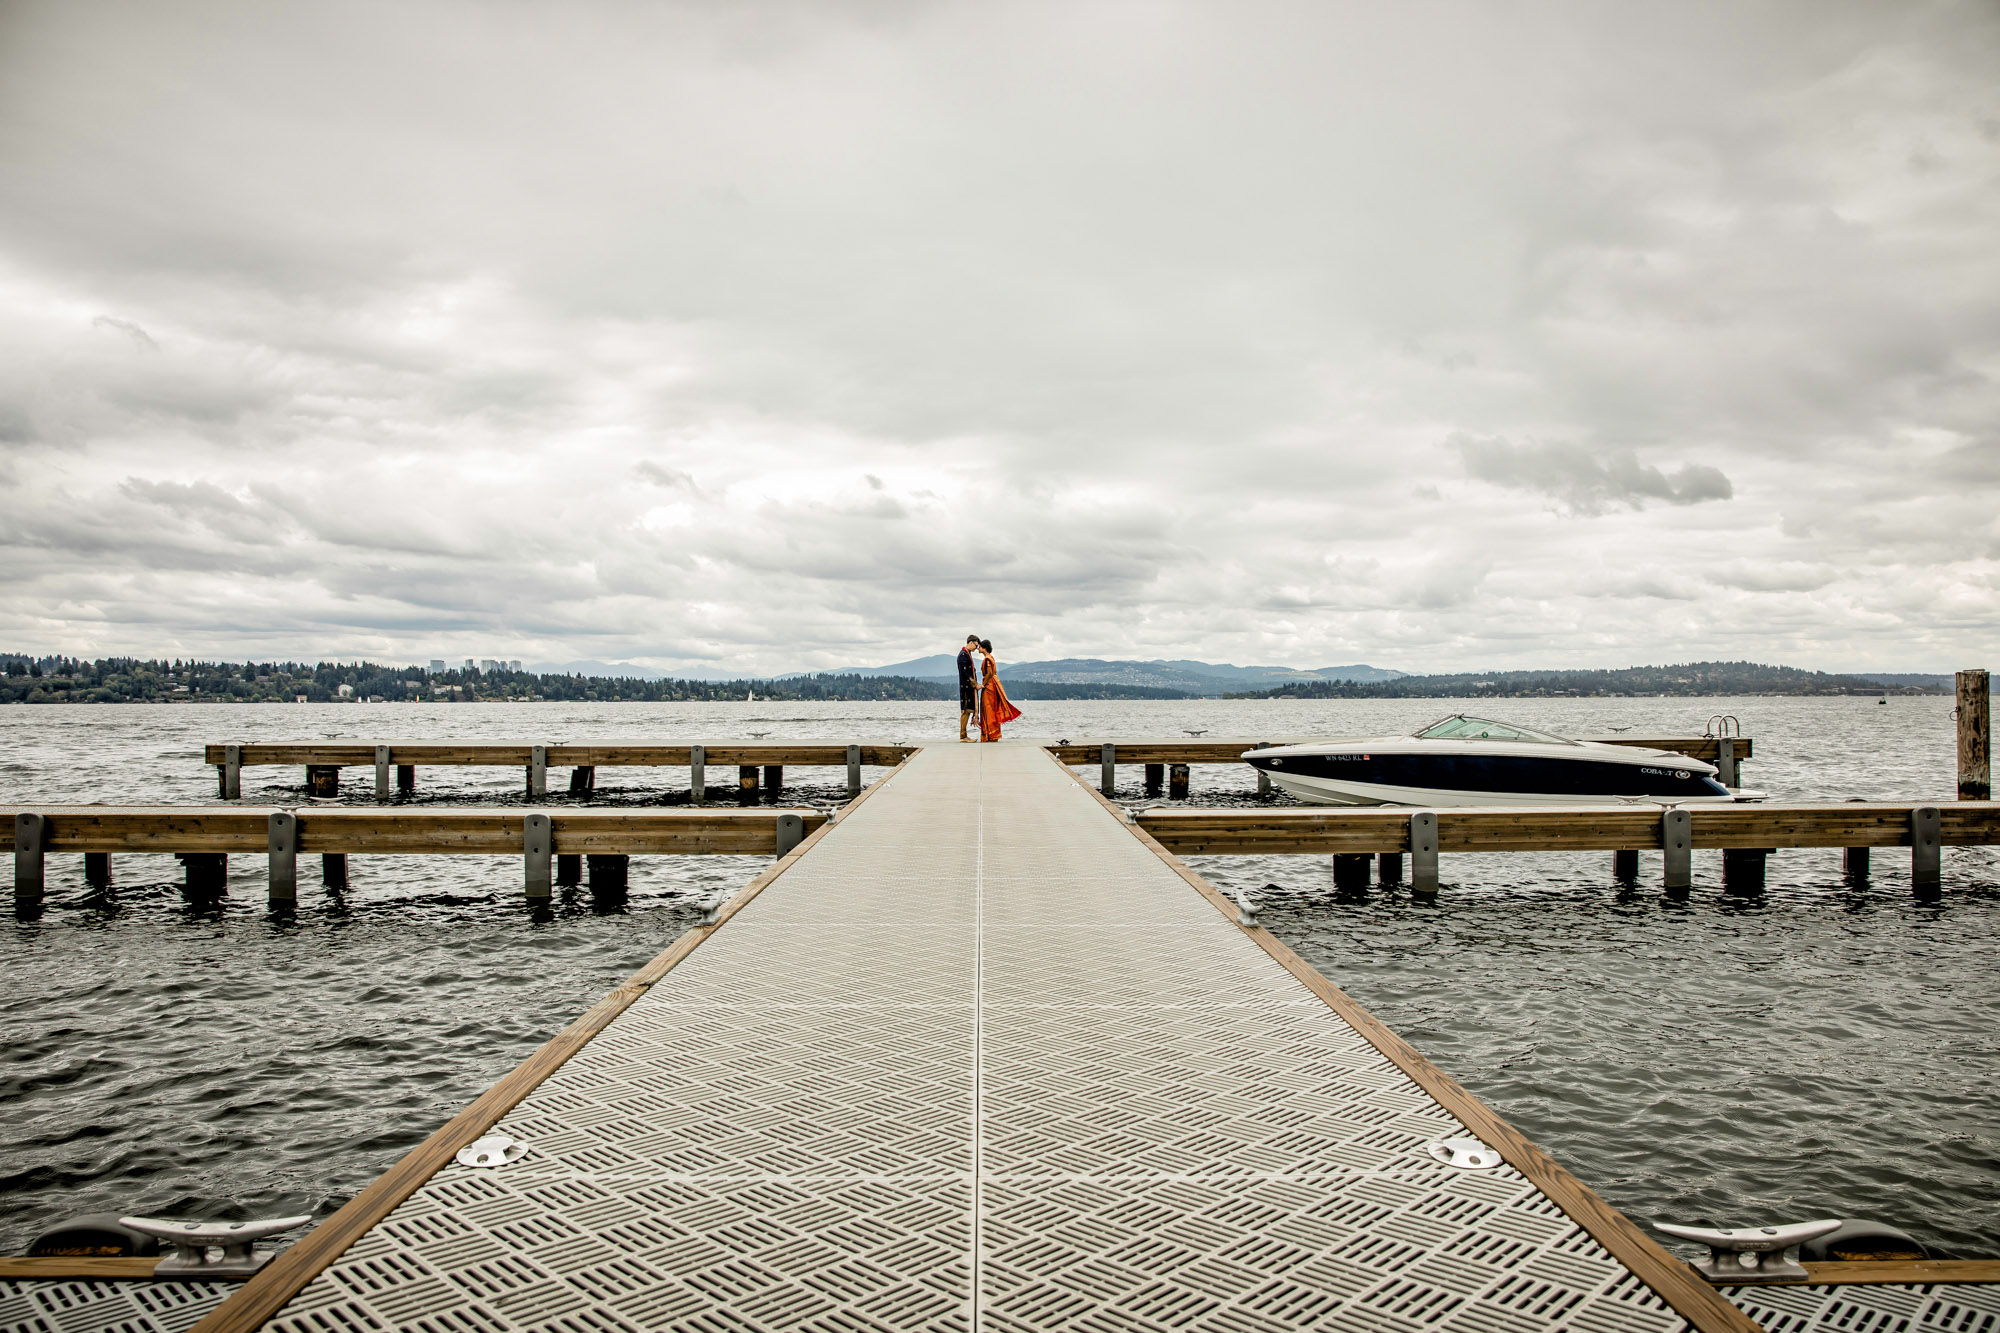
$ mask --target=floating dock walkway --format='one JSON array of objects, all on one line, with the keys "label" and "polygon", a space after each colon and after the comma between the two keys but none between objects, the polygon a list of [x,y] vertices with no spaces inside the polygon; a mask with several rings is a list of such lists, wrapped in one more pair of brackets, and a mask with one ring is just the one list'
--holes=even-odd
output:
[{"label": "floating dock walkway", "polygon": [[[1392,1033],[1177,859],[1149,829],[1200,847],[1237,835],[1260,848],[1413,847],[1409,811],[1320,827],[1199,828],[1126,815],[1043,746],[1015,744],[925,747],[787,852],[771,816],[729,815],[748,837],[779,840],[777,863],[299,1241],[241,1284],[149,1280],[152,1259],[0,1260],[0,1328],[423,1333],[776,1333],[1119,1331],[1577,1332],[2000,1328],[2000,1264],[1939,1262],[1820,1264],[1803,1287],[1713,1287]],[[1917,812],[1847,809],[1838,836],[1915,837]],[[474,812],[481,851],[510,853],[529,839],[525,813]],[[526,1150],[494,1168],[459,1164],[458,1152],[496,1133]],[[713,816],[693,813],[635,833],[676,843]],[[236,808],[199,817],[242,821],[226,834],[249,842],[269,813]],[[347,839],[407,834],[357,810]],[[346,828],[309,813],[295,848]],[[35,826],[65,850],[64,813]],[[552,848],[526,849],[531,884]],[[1637,826],[1593,846],[1644,842]]]},{"label": "floating dock walkway", "polygon": [[[321,1333],[334,1329],[952,1330],[1417,1328],[1647,1330],[1755,1328],[1748,1318],[1569,1175],[1152,847],[1038,747],[949,745],[926,749],[794,857],[497,1122],[528,1154],[498,1169],[400,1167],[270,1265],[197,1328]],[[1508,1158],[1491,1169],[1459,1169],[1432,1159],[1427,1144],[1477,1137]],[[434,1159],[494,1126],[464,1117]]]}]

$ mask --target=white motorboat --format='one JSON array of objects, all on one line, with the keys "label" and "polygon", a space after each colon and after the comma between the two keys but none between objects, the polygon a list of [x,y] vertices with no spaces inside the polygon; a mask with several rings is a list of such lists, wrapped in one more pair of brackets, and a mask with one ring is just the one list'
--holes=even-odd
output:
[{"label": "white motorboat", "polygon": [[1241,757],[1298,799],[1315,804],[1445,806],[1483,805],[1702,804],[1763,799],[1763,793],[1732,790],[1718,781],[1716,766],[1672,751],[1570,739],[1531,728],[1458,714],[1423,728],[1411,736],[1289,745],[1247,751]]}]

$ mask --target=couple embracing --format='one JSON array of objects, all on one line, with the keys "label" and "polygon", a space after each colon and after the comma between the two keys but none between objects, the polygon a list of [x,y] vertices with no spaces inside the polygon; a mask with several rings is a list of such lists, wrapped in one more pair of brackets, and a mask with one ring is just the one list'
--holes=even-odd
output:
[{"label": "couple embracing", "polygon": [[[960,722],[961,742],[970,742],[966,726],[974,713],[979,714],[979,741],[1000,741],[1002,724],[1016,719],[1022,715],[1009,701],[1000,680],[990,641],[980,639],[977,635],[968,635],[957,657],[961,711]],[[975,680],[974,654],[979,658],[978,676]]]}]

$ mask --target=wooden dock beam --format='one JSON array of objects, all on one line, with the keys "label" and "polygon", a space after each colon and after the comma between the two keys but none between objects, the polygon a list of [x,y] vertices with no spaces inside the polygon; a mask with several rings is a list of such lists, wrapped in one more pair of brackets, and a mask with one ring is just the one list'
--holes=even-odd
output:
[{"label": "wooden dock beam", "polygon": [[[1256,749],[1332,738],[1325,737],[1253,738],[1233,739],[1177,739],[1116,738],[1103,741],[1062,741],[1043,746],[1067,766],[1102,765],[1108,748],[1114,765],[1239,764],[1244,753]],[[1723,757],[1722,739],[1730,740],[1730,757],[1738,764],[1754,755],[1751,737],[1644,737],[1618,734],[1577,738],[1622,746],[1658,749],[1717,764]]]},{"label": "wooden dock beam", "polygon": [[1413,854],[1415,881],[1424,875],[1409,825],[1419,814],[1435,818],[1439,850],[1452,854],[1463,852],[1609,850],[1632,857],[1613,863],[1636,874],[1638,852],[1657,849],[1663,856],[1663,885],[1669,894],[1685,894],[1692,886],[1692,853],[1700,848],[1744,852],[1727,873],[1735,884],[1747,884],[1752,864],[1780,848],[1910,848],[1913,885],[1927,889],[1939,885],[1942,846],[2000,845],[2000,803],[1954,802],[1939,807],[1904,803],[1746,804],[1668,807],[1453,807],[1419,813],[1393,807],[1315,807],[1262,810],[1144,809],[1132,815],[1133,822],[1178,854]]},{"label": "wooden dock beam", "polygon": [[114,852],[172,853],[185,865],[185,889],[192,894],[218,894],[227,887],[227,856],[259,852],[268,858],[270,899],[276,905],[297,901],[297,858],[304,853],[322,855],[322,882],[331,889],[346,886],[349,854],[519,854],[525,858],[529,898],[547,898],[553,882],[574,883],[581,878],[575,857],[591,856],[593,888],[620,882],[619,866],[632,854],[741,854],[783,856],[829,819],[817,810],[692,811],[683,809],[522,811],[392,807],[286,810],[227,807],[143,807],[66,806],[14,811],[16,904],[39,905],[45,892],[47,852],[80,853],[89,858],[86,874],[109,882],[109,859]]}]

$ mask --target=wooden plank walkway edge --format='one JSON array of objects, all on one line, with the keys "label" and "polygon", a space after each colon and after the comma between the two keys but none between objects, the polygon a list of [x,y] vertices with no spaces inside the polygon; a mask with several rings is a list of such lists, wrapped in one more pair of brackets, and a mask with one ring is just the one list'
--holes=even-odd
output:
[{"label": "wooden plank walkway edge", "polygon": [[0,806],[0,813],[11,825],[23,813],[43,816],[43,853],[265,853],[269,850],[270,817],[280,812],[297,814],[297,853],[520,855],[527,815],[549,816],[554,851],[566,854],[767,854],[772,851],[779,819],[796,816],[808,834],[829,821],[827,813],[808,807],[760,807],[752,809],[640,809],[552,807],[462,808],[218,806],[206,807]]},{"label": "wooden plank walkway edge", "polygon": [[[1111,737],[1074,742],[1060,741],[1043,745],[1068,766],[1101,764],[1104,745],[1113,746],[1113,762],[1118,765],[1161,764],[1212,764],[1241,762],[1241,753],[1254,748],[1335,739],[1365,739],[1361,737],[1335,738],[1298,736],[1274,738],[1228,738],[1183,740]],[[1665,750],[1712,763],[1719,758],[1721,737],[1636,737],[1621,735],[1600,735],[1575,738],[1605,744]],[[1735,760],[1752,758],[1754,747],[1750,737],[1730,737]]]},{"label": "wooden plank walkway edge", "polygon": [[[331,741],[244,742],[238,746],[240,766],[305,766],[360,767],[376,765],[378,745],[387,745],[390,766],[527,766],[539,744],[548,767],[688,767],[695,743],[599,742],[542,745],[538,742],[386,742],[343,740]],[[707,765],[787,765],[803,767],[835,767],[847,764],[849,743],[773,742],[725,742],[703,746]],[[900,765],[917,747],[871,742],[859,744],[859,763],[872,768]],[[219,767],[227,761],[226,743],[206,743],[202,761]]]},{"label": "wooden plank walkway edge", "polygon": [[[1792,847],[1906,847],[1912,844],[1912,813],[1919,808],[1937,808],[1942,845],[1989,845],[2000,841],[2000,803],[1942,800],[1930,802],[1755,803],[1680,806],[1690,815],[1691,846],[1696,849],[1772,849]],[[1396,853],[1409,851],[1409,820],[1417,807],[1307,807],[1264,810],[1224,809],[1142,809],[1132,816],[1137,825],[1173,852],[1196,854]],[[1466,852],[1661,849],[1663,805],[1558,807],[1435,807],[1439,852]]]},{"label": "wooden plank walkway edge", "polygon": [[[1760,1326],[1580,1180],[1375,1017],[1262,926],[1238,927],[1461,1123],[1531,1181],[1572,1220],[1701,1333],[1759,1333]],[[1124,811],[1066,766],[1062,768],[1182,879],[1234,922],[1238,907],[1154,838],[1146,829],[1127,820]]]},{"label": "wooden plank walkway edge", "polygon": [[[260,1328],[313,1279],[456,1156],[457,1151],[482,1135],[767,887],[812,850],[836,821],[830,819],[733,897],[719,912],[716,924],[692,928],[529,1057],[330,1216],[281,1253],[220,1306],[194,1326],[190,1333],[245,1333]],[[880,790],[904,766],[899,763],[840,810],[841,819]]]},{"label": "wooden plank walkway edge", "polygon": [[[485,742],[320,740],[238,743],[240,766],[310,766],[365,767],[377,763],[377,745],[387,745],[391,766],[526,766],[538,742]],[[542,745],[548,767],[687,767],[695,744],[703,744],[706,763],[717,766],[742,765],[840,766],[847,762],[847,743],[771,742],[668,743],[601,741]],[[1104,744],[1112,745],[1115,764],[1239,764],[1242,752],[1261,746],[1300,743],[1314,737],[1175,739],[1137,738],[1042,742],[1068,765],[1099,764]],[[1713,763],[1720,755],[1719,737],[1638,737],[1610,735],[1578,738],[1610,744],[1666,750]],[[875,741],[859,743],[860,763],[872,767],[893,766],[915,751],[915,746]],[[220,767],[227,761],[228,743],[204,743],[203,763]],[[1731,737],[1736,760],[1753,758],[1754,744],[1749,737]]]}]

